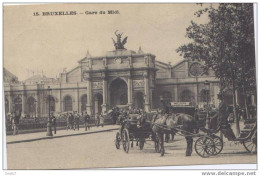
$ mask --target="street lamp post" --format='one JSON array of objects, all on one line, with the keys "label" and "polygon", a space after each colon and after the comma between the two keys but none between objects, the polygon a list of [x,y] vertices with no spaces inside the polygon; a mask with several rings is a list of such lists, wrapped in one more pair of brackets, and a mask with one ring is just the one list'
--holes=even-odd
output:
[{"label": "street lamp post", "polygon": [[210,84],[207,79],[204,83],[206,92],[206,99],[207,107],[206,122],[207,127],[208,129],[210,125],[209,112],[209,101],[208,92],[210,91],[209,88]]},{"label": "street lamp post", "polygon": [[48,89],[48,97],[47,95],[48,99],[48,108],[49,106],[48,110],[49,108],[48,117],[47,128],[47,132],[46,136],[53,136],[52,131],[52,127],[51,129],[52,123],[51,125],[50,111],[50,107],[51,93],[52,89],[50,87],[49,85],[47,91]]}]

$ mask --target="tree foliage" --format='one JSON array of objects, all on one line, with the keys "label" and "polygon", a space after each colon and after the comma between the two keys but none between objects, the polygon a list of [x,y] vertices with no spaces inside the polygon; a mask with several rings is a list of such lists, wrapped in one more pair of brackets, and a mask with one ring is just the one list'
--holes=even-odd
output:
[{"label": "tree foliage", "polygon": [[184,58],[195,60],[201,60],[205,62],[204,71],[207,72],[210,68],[214,71],[217,78],[220,78],[221,82],[221,91],[233,84],[235,89],[245,86],[248,89],[255,87],[255,50],[254,31],[253,4],[245,3],[221,3],[215,8],[211,6],[201,9],[194,14],[198,17],[202,15],[208,15],[209,22],[205,24],[198,24],[193,21],[192,20],[190,25],[186,30],[186,36],[192,40],[192,42],[179,47],[177,50]]}]

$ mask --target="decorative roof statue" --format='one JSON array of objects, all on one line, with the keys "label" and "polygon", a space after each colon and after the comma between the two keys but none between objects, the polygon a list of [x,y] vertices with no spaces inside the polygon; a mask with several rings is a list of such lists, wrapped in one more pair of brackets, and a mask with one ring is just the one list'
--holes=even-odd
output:
[{"label": "decorative roof statue", "polygon": [[124,38],[122,42],[121,41],[121,37],[123,33],[119,34],[117,34],[118,29],[117,31],[116,29],[115,34],[117,38],[117,42],[114,42],[116,41],[112,38],[116,51],[118,49],[125,49],[124,46],[125,45],[127,41],[127,37]]}]

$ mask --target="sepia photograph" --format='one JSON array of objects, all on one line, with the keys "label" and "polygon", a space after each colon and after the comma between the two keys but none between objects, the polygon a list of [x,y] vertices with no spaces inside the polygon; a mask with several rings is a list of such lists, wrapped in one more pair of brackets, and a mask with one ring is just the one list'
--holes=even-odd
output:
[{"label": "sepia photograph", "polygon": [[[3,4],[3,132],[4,170],[52,170],[134,168],[171,166],[220,165],[236,164],[233,169],[240,170],[239,164],[250,164],[257,168],[257,112],[256,21],[256,4],[252,3],[193,3],[63,3]],[[246,175],[255,175],[253,171]]]}]

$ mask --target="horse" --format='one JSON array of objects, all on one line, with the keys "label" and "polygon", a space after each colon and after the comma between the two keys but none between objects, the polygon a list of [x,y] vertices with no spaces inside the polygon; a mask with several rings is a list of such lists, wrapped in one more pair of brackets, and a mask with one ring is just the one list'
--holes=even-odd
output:
[{"label": "horse", "polygon": [[195,119],[191,116],[187,114],[181,113],[177,114],[170,114],[172,115],[164,114],[158,114],[154,120],[153,121],[153,125],[152,129],[153,131],[156,135],[157,136],[160,148],[161,156],[163,156],[165,152],[164,145],[164,139],[163,137],[165,133],[174,133],[181,132],[185,137],[187,144],[186,152],[186,156],[191,156],[192,152],[193,139],[192,134],[193,132],[197,130],[197,127]]},{"label": "horse", "polygon": [[121,113],[120,112],[118,108],[116,107],[112,108],[109,112],[108,110],[107,117],[108,117],[112,119],[112,123],[115,124],[116,124]]},{"label": "horse", "polygon": [[[186,152],[186,156],[191,156],[192,152],[193,139],[192,134],[193,132],[197,130],[197,127],[195,119],[191,116],[183,113],[167,115],[169,114],[160,114],[158,113],[154,115],[153,116],[151,121],[150,119],[152,131],[154,138],[153,136],[153,140],[155,143],[155,149],[157,146],[158,150],[157,148],[156,150],[161,153],[161,156],[163,156],[165,152],[164,145],[164,134],[171,134],[174,136],[177,132],[181,132],[185,137],[187,144]],[[147,121],[143,115],[138,121],[138,124],[141,126]]]}]

